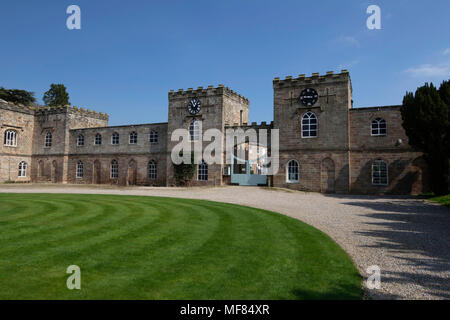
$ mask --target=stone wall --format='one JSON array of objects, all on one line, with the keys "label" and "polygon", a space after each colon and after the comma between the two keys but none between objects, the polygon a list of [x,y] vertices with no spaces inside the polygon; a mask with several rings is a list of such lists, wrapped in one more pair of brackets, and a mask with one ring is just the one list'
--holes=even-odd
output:
[{"label": "stone wall", "polygon": [[[29,182],[31,179],[31,164],[32,147],[34,124],[34,110],[23,106],[17,106],[11,103],[0,102],[0,133],[1,137],[0,150],[0,182],[10,181],[21,182]],[[12,130],[16,132],[17,138],[17,146],[7,146],[4,142],[6,130]],[[19,162],[25,161],[27,165],[26,177],[18,177],[18,172]]]}]

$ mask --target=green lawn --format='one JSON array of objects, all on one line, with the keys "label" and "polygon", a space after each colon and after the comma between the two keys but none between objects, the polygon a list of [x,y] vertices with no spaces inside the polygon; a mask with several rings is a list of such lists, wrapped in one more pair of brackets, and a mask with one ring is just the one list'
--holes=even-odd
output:
[{"label": "green lawn", "polygon": [[450,195],[444,195],[446,196],[441,196],[430,198],[429,200],[440,203],[441,204],[450,208]]},{"label": "green lawn", "polygon": [[[206,201],[150,197],[98,195],[17,194],[0,194],[0,299],[331,299],[358,299],[362,298],[361,277],[347,254],[325,234],[299,221],[280,214],[242,206]],[[66,268],[70,265],[78,265],[81,269],[81,290],[68,290]]]}]

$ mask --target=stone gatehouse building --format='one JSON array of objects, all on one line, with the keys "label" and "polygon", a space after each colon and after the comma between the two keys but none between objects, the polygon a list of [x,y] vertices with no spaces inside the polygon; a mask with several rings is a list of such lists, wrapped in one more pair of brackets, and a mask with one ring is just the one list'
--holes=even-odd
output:
[{"label": "stone gatehouse building", "polygon": [[[246,165],[198,164],[192,185],[259,184],[315,192],[381,194],[387,193],[404,194],[417,194],[427,190],[427,169],[421,154],[411,149],[401,124],[400,106],[353,108],[351,79],[347,69],[339,73],[327,72],[324,76],[314,72],[309,78],[304,75],[273,80],[274,100],[274,118],[271,123],[249,123],[249,99],[223,86],[170,91],[168,95],[168,122],[118,126],[108,126],[108,115],[70,106],[31,108],[0,101],[0,122],[3,141],[0,146],[0,181],[135,185],[174,186],[174,169],[170,154],[175,144],[170,138],[175,129],[188,128],[192,141],[203,131],[214,128],[224,131],[228,128],[279,130],[279,169],[277,174],[264,176],[263,164],[257,161]],[[251,158],[248,154],[271,154],[270,141],[267,145],[245,146],[247,161]]]}]

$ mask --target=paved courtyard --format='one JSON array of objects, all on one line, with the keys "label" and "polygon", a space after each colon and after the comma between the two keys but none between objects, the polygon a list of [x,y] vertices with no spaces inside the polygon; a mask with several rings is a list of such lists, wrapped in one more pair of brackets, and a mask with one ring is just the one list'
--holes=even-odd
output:
[{"label": "paved courtyard", "polygon": [[381,268],[381,289],[375,290],[366,289],[367,297],[379,299],[450,299],[450,209],[414,197],[384,196],[329,195],[274,189],[251,187],[183,188],[163,188],[135,187],[121,188],[109,186],[31,184],[29,185],[0,185],[0,192],[35,193],[86,193],[161,196],[201,199],[233,203],[275,211],[301,220],[323,231],[336,241],[351,257],[366,280],[366,269],[375,264]]}]

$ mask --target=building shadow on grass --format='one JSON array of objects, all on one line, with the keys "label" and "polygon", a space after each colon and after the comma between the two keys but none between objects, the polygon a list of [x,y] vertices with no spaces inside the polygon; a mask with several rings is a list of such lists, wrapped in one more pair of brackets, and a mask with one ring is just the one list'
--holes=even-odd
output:
[{"label": "building shadow on grass", "polygon": [[[347,197],[352,201],[344,202],[345,205],[363,207],[371,211],[360,215],[368,218],[366,224],[369,227],[355,233],[367,237],[375,238],[374,244],[366,247],[377,247],[389,249],[388,254],[400,261],[405,270],[415,270],[411,272],[397,272],[390,270],[385,271],[382,278],[382,282],[389,282],[395,284],[418,284],[426,289],[431,294],[444,299],[450,299],[450,210],[446,207],[432,204],[409,197],[383,197],[381,201],[371,201],[365,196]],[[373,197],[379,200],[381,197]]]}]

